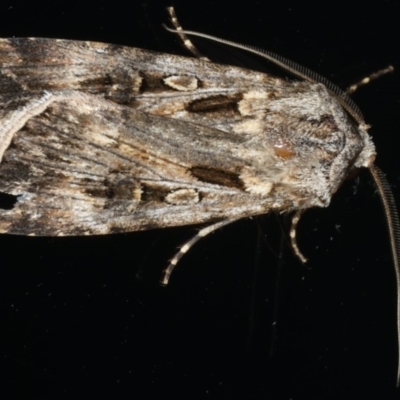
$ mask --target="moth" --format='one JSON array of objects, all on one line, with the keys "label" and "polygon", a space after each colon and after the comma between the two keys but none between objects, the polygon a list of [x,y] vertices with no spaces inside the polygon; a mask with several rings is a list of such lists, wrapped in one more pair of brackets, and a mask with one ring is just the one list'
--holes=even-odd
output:
[{"label": "moth", "polygon": [[272,212],[294,212],[290,236],[295,253],[304,261],[295,239],[295,228],[303,211],[312,207],[327,207],[333,195],[353,168],[367,167],[371,172],[382,199],[387,217],[398,288],[400,284],[398,260],[399,248],[399,224],[392,194],[383,174],[374,164],[376,152],[361,112],[346,93],[324,78],[273,53],[256,51],[237,44],[227,43],[259,54],[302,79],[289,81],[264,73],[211,62],[200,56],[185,35],[195,33],[181,29],[171,8],[171,21],[187,46],[198,57],[191,58],[108,44],[57,39],[16,38],[0,39],[0,191],[3,201],[0,210],[0,232],[18,235],[64,236],[69,235],[98,235],[197,224],[207,224],[172,260],[162,281],[167,284],[170,273],[181,257],[198,239],[223,226],[239,219]]}]

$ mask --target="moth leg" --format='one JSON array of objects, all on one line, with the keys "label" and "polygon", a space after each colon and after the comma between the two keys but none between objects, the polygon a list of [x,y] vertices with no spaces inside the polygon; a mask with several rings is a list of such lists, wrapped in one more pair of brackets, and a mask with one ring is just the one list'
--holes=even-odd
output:
[{"label": "moth leg", "polygon": [[307,258],[302,254],[298,246],[296,236],[296,231],[297,225],[304,211],[300,210],[296,212],[292,218],[292,222],[289,235],[290,236],[291,246],[293,251],[298,258],[299,258],[302,263],[306,263],[307,262]]},{"label": "moth leg", "polygon": [[238,220],[239,219],[230,219],[232,220],[227,220],[216,223],[206,227],[202,229],[193,237],[189,241],[184,244],[171,260],[167,268],[163,272],[162,279],[161,277],[160,283],[163,285],[167,285],[169,281],[170,276],[173,271],[175,267],[183,256],[185,254],[201,239],[220,228]]},{"label": "moth leg", "polygon": [[390,73],[394,71],[394,67],[390,65],[389,66],[385,68],[375,72],[364,78],[358,82],[349,86],[346,90],[345,92],[348,96],[349,95],[353,93],[361,86],[368,84],[373,80],[377,79],[386,74]]},{"label": "moth leg", "polygon": [[202,54],[194,45],[185,33],[182,32],[183,30],[181,25],[178,20],[175,12],[174,7],[170,6],[172,7],[167,7],[167,12],[168,12],[170,16],[170,20],[175,29],[175,30],[169,29],[171,28],[165,27],[165,28],[171,32],[178,34],[183,44],[189,52],[193,54],[195,57],[203,60],[210,61],[207,57]]}]

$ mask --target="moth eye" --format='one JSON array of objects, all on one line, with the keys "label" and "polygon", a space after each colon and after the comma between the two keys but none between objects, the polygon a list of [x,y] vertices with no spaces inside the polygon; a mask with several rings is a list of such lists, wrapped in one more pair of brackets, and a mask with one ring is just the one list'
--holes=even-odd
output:
[{"label": "moth eye", "polygon": [[295,156],[295,152],[292,144],[287,140],[283,138],[277,138],[273,144],[274,151],[277,156],[284,159],[289,159]]}]

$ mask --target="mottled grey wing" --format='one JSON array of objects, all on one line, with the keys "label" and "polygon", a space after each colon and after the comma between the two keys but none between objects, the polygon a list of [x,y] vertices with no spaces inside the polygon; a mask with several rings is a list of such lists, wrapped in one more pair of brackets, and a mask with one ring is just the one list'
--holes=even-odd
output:
[{"label": "mottled grey wing", "polygon": [[[135,101],[144,83],[137,69],[149,53],[139,50],[92,43],[63,41],[44,39],[15,39],[0,41],[0,60],[1,64],[0,87],[1,114],[0,131],[0,191],[15,196],[17,201],[10,210],[0,210],[0,231],[15,234],[56,235],[74,235],[101,234],[198,223],[260,213],[262,205],[258,204],[244,190],[238,175],[245,162],[231,153],[239,142],[237,136],[211,127],[173,119],[165,115],[154,115],[135,106]],[[146,95],[154,97],[157,91],[156,78],[148,72],[147,85],[154,79],[152,88]],[[130,64],[123,64],[120,58],[126,58]],[[255,203],[253,208],[245,204]]]}]

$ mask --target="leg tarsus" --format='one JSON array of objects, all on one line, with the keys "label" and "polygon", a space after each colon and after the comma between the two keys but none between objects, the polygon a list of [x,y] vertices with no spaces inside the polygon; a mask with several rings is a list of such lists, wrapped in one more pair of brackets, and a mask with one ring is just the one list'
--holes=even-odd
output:
[{"label": "leg tarsus", "polygon": [[225,220],[208,226],[200,230],[197,234],[184,244],[171,260],[167,268],[163,272],[162,279],[161,277],[160,283],[163,285],[167,285],[169,281],[170,276],[173,271],[175,267],[183,256],[185,254],[201,239],[218,229],[233,222],[238,219],[233,219],[231,220]]},{"label": "leg tarsus", "polygon": [[390,65],[389,66],[385,68],[375,72],[364,78],[358,82],[349,86],[346,90],[346,94],[349,95],[353,93],[361,86],[368,84],[373,80],[377,79],[386,74],[390,73],[394,71],[394,67]]},{"label": "leg tarsus", "polygon": [[300,260],[303,264],[307,262],[307,258],[303,255],[298,246],[296,238],[296,231],[297,225],[300,219],[303,212],[301,209],[294,214],[292,218],[292,222],[289,235],[290,235],[290,240],[292,249],[295,254]]},{"label": "leg tarsus", "polygon": [[167,7],[167,11],[169,14],[171,23],[175,29],[171,29],[165,26],[164,26],[168,31],[176,33],[180,38],[183,44],[189,52],[193,54],[197,58],[209,61],[211,61],[201,53],[194,45],[188,37],[183,31],[181,25],[178,20],[173,6],[170,7]]}]

